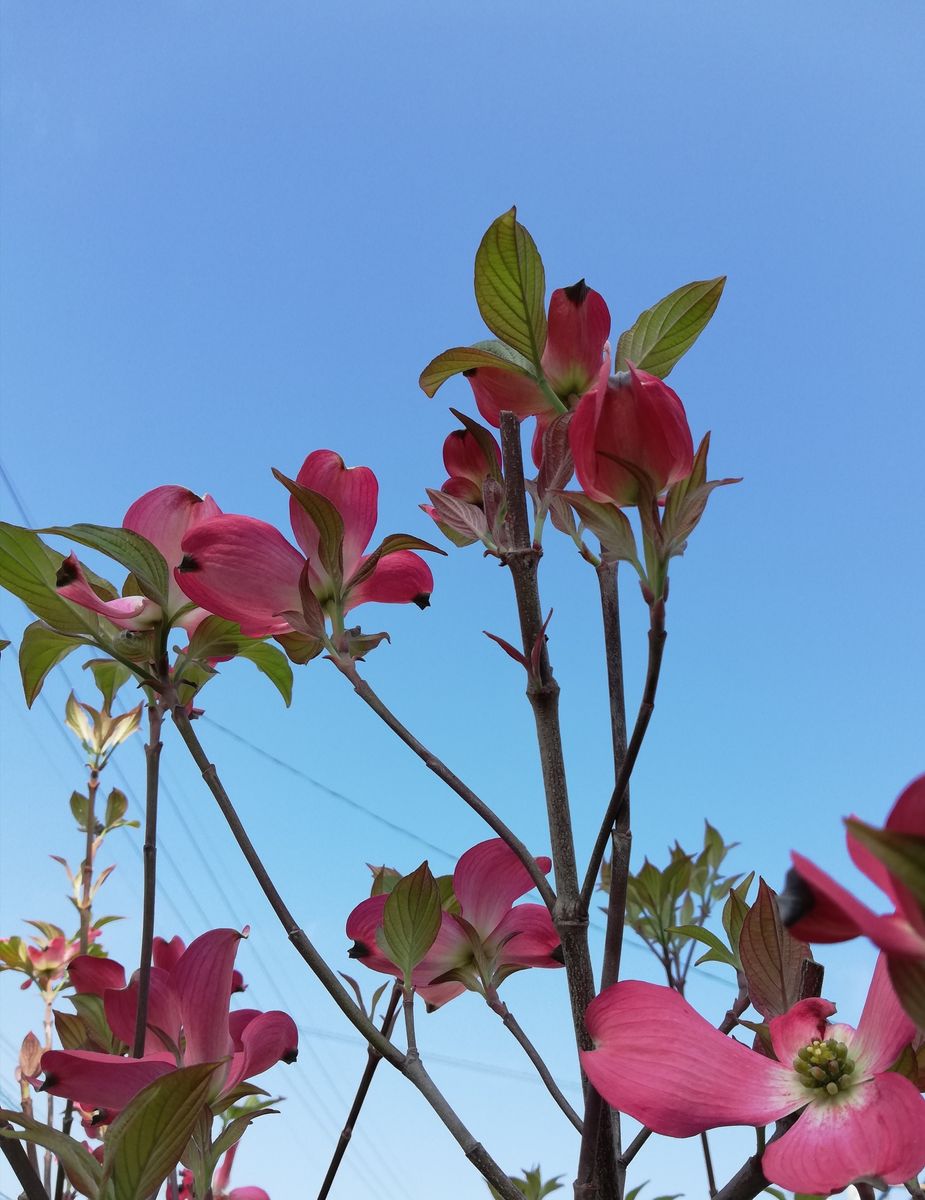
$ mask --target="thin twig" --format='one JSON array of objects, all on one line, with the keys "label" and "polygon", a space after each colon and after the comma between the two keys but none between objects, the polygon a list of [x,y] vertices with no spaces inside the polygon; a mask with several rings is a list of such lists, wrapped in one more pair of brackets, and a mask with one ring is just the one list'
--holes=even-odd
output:
[{"label": "thin twig", "polygon": [[630,1144],[626,1151],[622,1154],[619,1162],[619,1166],[624,1169],[632,1162],[636,1155],[642,1148],[654,1131],[647,1127],[643,1127]]},{"label": "thin twig", "polygon": [[[48,1194],[37,1172],[30,1162],[21,1142],[17,1139],[0,1136],[0,1149],[22,1188],[26,1200],[49,1200]],[[0,1130],[10,1130],[14,1127],[4,1120],[0,1125]]]},{"label": "thin twig", "polygon": [[[596,992],[588,944],[588,905],[579,894],[576,860],[558,708],[559,690],[548,655],[537,577],[542,548],[532,545],[528,518],[519,420],[512,412],[501,413],[500,424],[509,545],[502,558],[510,571],[516,598],[524,658],[529,665],[527,694],[534,716],[544,788],[557,895],[553,918],[562,946],[577,1046],[585,1051],[592,1048],[583,1015]],[[611,1139],[600,1137],[599,1120],[589,1120],[586,1112],[574,1195],[589,1200],[614,1194],[616,1170]],[[586,1100],[594,1091],[582,1072]]]},{"label": "thin twig", "polygon": [[588,906],[594,891],[604,854],[613,829],[618,820],[634,766],[653,712],[666,637],[663,601],[659,600],[650,605],[649,649],[646,680],[634,728],[611,799],[605,814],[589,863],[581,893],[582,901]]},{"label": "thin twig", "polygon": [[385,1060],[402,1073],[423,1095],[473,1165],[505,1200],[522,1200],[521,1194],[509,1177],[474,1137],[433,1082],[419,1059],[403,1054],[376,1026],[350,996],[338,978],[299,925],[283,900],[247,833],[219,777],[215,766],[209,760],[192,726],[185,707],[168,691],[174,724],[201,772],[251,870],[293,946],[340,1009],[371,1046],[376,1048]]},{"label": "thin twig", "polygon": [[552,910],[556,899],[555,892],[525,845],[488,805],[435,755],[417,739],[386,705],[359,672],[353,659],[345,655],[332,656],[333,663],[351,683],[356,693],[383,721],[424,763],[435,774],[490,826],[492,830],[511,848],[529,873],[547,907]]},{"label": "thin twig", "polygon": [[144,873],[142,926],[136,1018],[132,1056],[137,1059],[143,1056],[147,1027],[147,1016],[153,945],[156,898],[157,818],[159,777],[159,763],[162,745],[160,738],[163,718],[160,697],[151,699],[148,705],[149,738],[145,748],[146,760],[146,813],[143,858]]},{"label": "thin twig", "polygon": [[716,1196],[717,1190],[715,1176],[706,1130],[700,1134],[701,1143],[707,1176],[709,1196],[712,1198]]},{"label": "thin twig", "polygon": [[99,784],[99,772],[96,766],[91,765],[88,781],[88,801],[86,817],[86,829],[85,852],[81,868],[80,924],[79,936],[81,953],[86,954],[89,948],[89,938],[91,922],[91,896],[94,856],[95,834],[95,802]]},{"label": "thin twig", "polygon": [[[607,676],[615,786],[627,751],[627,733],[618,583],[618,565],[601,562],[596,569],[599,585]],[[612,849],[604,947],[600,986],[602,991],[618,980],[621,963],[632,840],[630,817],[630,794],[627,786],[624,803],[611,840]],[[625,1189],[625,1168],[621,1166],[622,1136],[620,1113],[598,1097],[596,1101],[589,1095],[589,1116],[601,1122],[609,1118],[617,1166],[617,1200],[623,1200]]]},{"label": "thin twig", "polygon": [[925,1200],[925,1193],[919,1183],[918,1179],[914,1178],[905,1182],[904,1186],[909,1194],[917,1200]]},{"label": "thin twig", "polygon": [[582,1120],[561,1091],[543,1059],[504,1002],[496,999],[488,1001],[490,1007],[501,1018],[504,1025],[512,1034],[527,1055],[553,1099],[577,1131],[581,1134],[583,1126]]},{"label": "thin twig", "polygon": [[[366,1065],[355,1096],[333,1154],[332,1159],[318,1194],[317,1200],[326,1200],[350,1141],[358,1118],[372,1082],[373,1076],[381,1059],[379,1052],[370,1045]],[[397,1015],[402,993],[400,984],[395,982],[381,1026],[381,1032],[386,1038],[390,1037]]]}]

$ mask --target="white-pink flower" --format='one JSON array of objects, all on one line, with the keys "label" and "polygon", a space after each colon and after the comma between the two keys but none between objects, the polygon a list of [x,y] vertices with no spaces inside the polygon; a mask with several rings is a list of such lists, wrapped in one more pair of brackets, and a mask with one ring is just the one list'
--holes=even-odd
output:
[{"label": "white-pink flower", "polygon": [[889,1069],[912,1038],[916,1028],[898,1004],[881,955],[857,1029],[828,1022],[836,1007],[823,999],[804,999],[768,1024],[776,1062],[719,1033],[674,990],[638,981],[621,982],[604,991],[587,1007],[586,1024],[596,1049],[581,1053],[583,1066],[593,1085],[610,1104],[662,1134],[685,1138],[724,1125],[765,1125],[797,1112],[795,1124],[765,1149],[761,1166],[768,1181],[798,1192],[830,1194],[863,1177],[878,1177],[890,1184],[901,1184],[925,1168],[925,1101],[911,1081]]}]

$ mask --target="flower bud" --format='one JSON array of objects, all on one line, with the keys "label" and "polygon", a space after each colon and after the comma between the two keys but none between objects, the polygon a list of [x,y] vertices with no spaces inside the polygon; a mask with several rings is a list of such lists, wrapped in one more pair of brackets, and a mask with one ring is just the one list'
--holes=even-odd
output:
[{"label": "flower bud", "polygon": [[577,476],[586,494],[596,501],[630,505],[638,503],[641,477],[647,479],[654,493],[658,494],[690,474],[693,464],[693,442],[683,405],[677,394],[660,379],[630,366],[629,371],[612,377],[603,393],[589,392],[581,400],[568,430]]}]

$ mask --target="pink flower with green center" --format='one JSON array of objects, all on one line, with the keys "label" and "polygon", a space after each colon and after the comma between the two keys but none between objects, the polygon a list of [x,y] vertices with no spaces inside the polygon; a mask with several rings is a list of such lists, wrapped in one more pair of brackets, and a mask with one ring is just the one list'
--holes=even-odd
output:
[{"label": "pink flower with green center", "polygon": [[426,608],[434,583],[429,566],[409,549],[386,550],[369,569],[365,552],[377,522],[379,482],[368,467],[347,468],[338,453],[321,449],[307,456],[295,482],[329,501],[343,522],[339,578],[322,563],[322,532],[294,497],[289,503],[292,529],[300,549],[296,549],[276,528],[252,516],[221,515],[190,530],[183,541],[183,559],[176,576],[186,594],[208,611],[239,624],[244,634],[256,637],[292,633],[293,626],[284,614],[303,611],[300,583],[304,578],[323,609],[340,617],[363,602],[414,603]]},{"label": "pink flower with green center", "polygon": [[823,999],[805,999],[768,1024],[776,1062],[725,1036],[700,1016],[675,990],[638,981],[621,982],[601,993],[587,1008],[586,1025],[596,1049],[581,1053],[582,1064],[593,1085],[613,1107],[632,1116],[660,1134],[683,1138],[725,1125],[763,1126],[795,1113],[797,1121],[765,1150],[761,1168],[769,1181],[798,1192],[830,1194],[868,1175],[897,1185],[915,1176],[925,1165],[925,1101],[912,1082],[889,1069],[914,1036],[915,1026],[899,1006],[881,955],[857,1029],[827,1022],[835,1006]]},{"label": "pink flower with green center", "polygon": [[[232,929],[218,929],[201,935],[167,966],[152,966],[144,1054],[140,1059],[85,1050],[48,1051],[42,1056],[43,1090],[75,1101],[83,1108],[118,1112],[145,1086],[178,1067],[216,1061],[215,1098],[228,1092],[241,1082],[270,1068],[279,1061],[294,1062],[299,1038],[292,1018],[281,1011],[228,1010],[235,981],[234,960],[242,934]],[[123,967],[111,960],[82,955],[70,965],[70,978],[78,992],[102,995],[107,1025],[116,1039],[129,1046],[133,1043],[138,997],[137,977],[126,986]],[[161,943],[162,961],[170,961],[169,952],[171,943]]]},{"label": "pink flower with green center", "polygon": [[[188,597],[172,573],[183,558],[181,543],[188,531],[200,523],[219,514],[221,510],[210,496],[201,497],[185,488],[174,485],[164,485],[146,493],[130,506],[123,521],[123,527],[144,537],[160,551],[167,564],[169,576],[167,615],[172,620],[180,610],[189,605]],[[111,600],[102,600],[92,588],[74,553],[62,561],[58,574],[57,591],[68,600],[105,617],[120,629],[143,630],[162,621],[164,614],[160,606],[145,596],[126,596]],[[185,613],[177,622],[191,633],[207,614],[200,609]]]},{"label": "pink flower with green center", "polygon": [[[469,989],[487,995],[512,973],[530,967],[557,968],[562,966],[560,940],[545,904],[517,904],[513,902],[533,889],[533,880],[513,851],[499,838],[477,844],[460,857],[453,875],[453,891],[458,911],[444,911],[436,941],[411,976],[413,984],[428,1005],[436,1008]],[[387,894],[369,897],[354,909],[347,921],[346,934],[355,942],[350,954],[371,969],[400,977],[401,971],[381,948],[379,940]],[[552,864],[548,857],[535,859],[542,872],[548,873]]]}]

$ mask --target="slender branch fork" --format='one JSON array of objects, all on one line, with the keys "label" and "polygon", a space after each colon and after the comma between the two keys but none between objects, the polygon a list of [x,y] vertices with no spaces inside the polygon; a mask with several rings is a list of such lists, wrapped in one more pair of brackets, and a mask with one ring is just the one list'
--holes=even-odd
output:
[{"label": "slender branch fork", "polygon": [[256,879],[293,946],[340,1009],[371,1046],[419,1090],[474,1166],[505,1200],[522,1200],[521,1194],[509,1177],[467,1128],[431,1079],[419,1057],[404,1054],[376,1026],[355,1002],[297,922],[280,894],[249,837],[219,777],[215,766],[209,760],[192,726],[185,708],[169,690],[168,697],[174,724],[203,777]]},{"label": "slender branch fork", "polygon": [[163,719],[162,699],[158,696],[150,699],[148,706],[149,738],[145,748],[146,760],[146,811],[143,856],[144,875],[142,936],[141,940],[137,1012],[132,1055],[136,1058],[143,1057],[145,1041],[155,918],[156,894],[157,815],[159,779],[159,764],[162,745],[160,738]]},{"label": "slender branch fork", "polygon": [[503,1023],[520,1045],[535,1068],[551,1096],[572,1125],[581,1133],[583,1128],[583,1121],[559,1088],[545,1062],[504,1002],[496,997],[488,1000],[489,1007],[500,1017]]}]

